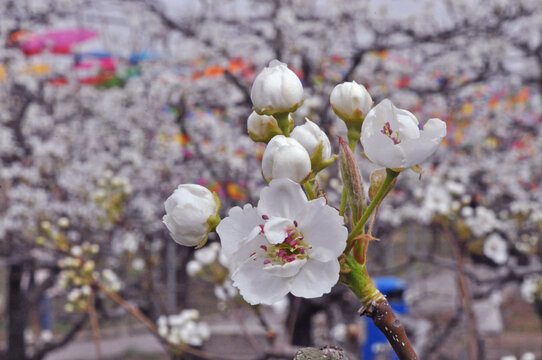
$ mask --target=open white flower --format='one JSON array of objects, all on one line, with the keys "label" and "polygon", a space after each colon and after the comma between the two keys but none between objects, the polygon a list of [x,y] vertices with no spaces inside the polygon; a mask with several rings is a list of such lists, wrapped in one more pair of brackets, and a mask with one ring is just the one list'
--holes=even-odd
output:
[{"label": "open white flower", "polygon": [[346,246],[347,230],[343,225],[343,219],[334,208],[328,206],[323,198],[308,201],[300,186],[287,179],[274,180],[262,191],[257,209],[248,204],[243,208],[235,207],[230,210],[229,215],[217,227],[225,255],[231,259],[231,277],[244,299],[251,304],[272,304],[279,300],[289,292],[296,296],[308,298],[318,297],[330,291],[338,280],[340,267],[338,258]]},{"label": "open white flower", "polygon": [[408,168],[422,162],[436,151],[439,145],[446,134],[446,125],[442,120],[435,118],[429,119],[422,131],[418,127],[418,120],[413,114],[406,110],[396,108],[390,100],[385,99],[372,109],[367,115],[362,126],[361,142],[367,157],[373,162],[387,168]]},{"label": "open white flower", "polygon": [[501,236],[496,233],[493,233],[484,241],[483,250],[484,255],[486,256],[497,264],[501,265],[505,263],[508,259],[507,243]]},{"label": "open white flower", "polygon": [[207,238],[208,233],[212,231],[218,221],[219,200],[213,193],[203,186],[194,184],[181,184],[165,202],[166,215],[163,217],[163,221],[170,232],[173,239],[178,243],[182,245],[189,246],[203,245]]},{"label": "open white flower", "polygon": [[271,115],[277,113],[293,112],[302,104],[303,88],[300,80],[294,72],[287,67],[287,65],[277,60],[272,60],[267,68],[266,67],[259,73],[254,81],[251,91],[251,98],[256,112],[260,114]]},{"label": "open white flower", "polygon": [[306,180],[311,171],[311,161],[307,151],[298,141],[293,138],[288,138],[283,135],[277,135],[271,139],[264,152],[262,160],[262,174],[265,180],[268,182],[274,179],[284,178],[288,178],[296,182],[300,183]]}]

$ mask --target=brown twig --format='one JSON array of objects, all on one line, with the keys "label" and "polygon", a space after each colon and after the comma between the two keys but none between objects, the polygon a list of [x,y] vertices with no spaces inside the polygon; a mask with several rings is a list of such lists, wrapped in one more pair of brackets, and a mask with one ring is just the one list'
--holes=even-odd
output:
[{"label": "brown twig", "polygon": [[472,305],[472,300],[468,291],[466,279],[464,272],[464,260],[459,247],[459,246],[448,229],[444,232],[445,236],[449,243],[457,263],[457,283],[460,294],[467,317],[467,325],[469,333],[468,339],[469,359],[474,360],[481,358],[480,355],[482,351],[481,340],[477,330],[477,326]]},{"label": "brown twig", "polygon": [[370,317],[375,325],[386,337],[400,360],[417,360],[418,358],[408,339],[404,328],[400,321],[396,317],[388,301],[385,299],[374,304],[371,308],[363,310],[361,314]]},{"label": "brown twig", "polygon": [[186,345],[172,343],[162,337],[158,332],[155,324],[135,307],[127,302],[116,293],[108,291],[103,285],[98,282],[94,283],[103,293],[116,302],[133,316],[140,321],[152,332],[171,348],[184,353],[189,353],[204,359],[219,360],[234,360],[238,358],[229,358],[222,355],[214,354],[196,349]]},{"label": "brown twig", "polygon": [[89,298],[88,311],[89,318],[95,344],[96,350],[96,358],[99,360],[103,359],[102,358],[101,340],[99,328],[95,308],[95,295],[94,291],[92,291]]}]

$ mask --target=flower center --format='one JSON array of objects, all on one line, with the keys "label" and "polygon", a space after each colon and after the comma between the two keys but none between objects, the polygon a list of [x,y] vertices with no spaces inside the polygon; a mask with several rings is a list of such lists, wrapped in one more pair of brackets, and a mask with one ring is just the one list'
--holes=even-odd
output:
[{"label": "flower center", "polygon": [[[270,264],[281,265],[292,262],[297,259],[304,259],[308,258],[308,249],[311,249],[304,240],[303,236],[296,227],[286,229],[287,235],[282,243],[267,246],[263,244],[259,247],[265,251],[265,257],[264,264]],[[297,221],[293,223],[297,226]]]},{"label": "flower center", "polygon": [[394,136],[393,133],[394,133],[389,122],[386,122],[381,131],[381,133],[382,133],[388,137],[393,141],[395,145],[399,144],[401,142],[399,139],[399,135],[398,131],[396,131]]}]

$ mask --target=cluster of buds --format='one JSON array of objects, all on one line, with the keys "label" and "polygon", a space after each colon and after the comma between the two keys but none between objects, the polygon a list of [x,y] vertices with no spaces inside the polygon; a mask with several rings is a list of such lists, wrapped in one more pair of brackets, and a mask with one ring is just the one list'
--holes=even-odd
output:
[{"label": "cluster of buds", "polygon": [[55,227],[50,221],[46,220],[41,221],[39,226],[39,230],[40,234],[36,239],[36,243],[37,245],[55,249],[66,252],[69,248],[69,243],[66,232],[70,226],[70,222],[68,218],[64,217],[60,217],[57,221]]},{"label": "cluster of buds", "polygon": [[335,158],[331,156],[331,146],[327,135],[314,123],[307,119],[305,124],[294,128],[292,113],[296,111],[303,102],[303,87],[298,76],[283,63],[274,60],[255,79],[251,93],[251,98],[254,105],[254,111],[248,118],[247,126],[250,137],[255,141],[269,143],[262,158],[262,172],[264,179],[268,182],[274,179],[288,178],[298,183],[303,183],[333,162]]},{"label": "cluster of buds", "polygon": [[199,317],[199,313],[198,310],[192,309],[185,309],[176,315],[164,316],[160,316],[157,321],[158,333],[170,343],[177,345],[182,345],[201,346],[203,342],[209,339],[211,334],[209,327],[205,322],[198,321]]},{"label": "cluster of buds", "polygon": [[112,171],[108,170],[104,172],[104,176],[97,181],[97,188],[92,197],[98,206],[99,205],[105,213],[105,216],[99,216],[100,220],[105,223],[118,223],[122,218],[125,200],[132,193],[132,187],[128,178],[118,176],[114,176]]}]

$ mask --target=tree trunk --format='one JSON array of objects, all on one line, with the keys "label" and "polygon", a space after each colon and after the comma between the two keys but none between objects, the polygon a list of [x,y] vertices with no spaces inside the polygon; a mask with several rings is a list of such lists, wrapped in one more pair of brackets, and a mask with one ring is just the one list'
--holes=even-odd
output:
[{"label": "tree trunk", "polygon": [[26,322],[26,303],[24,294],[22,290],[21,284],[24,268],[22,264],[14,264],[9,267],[8,294],[8,340],[7,359],[25,359],[25,343],[24,334]]}]

